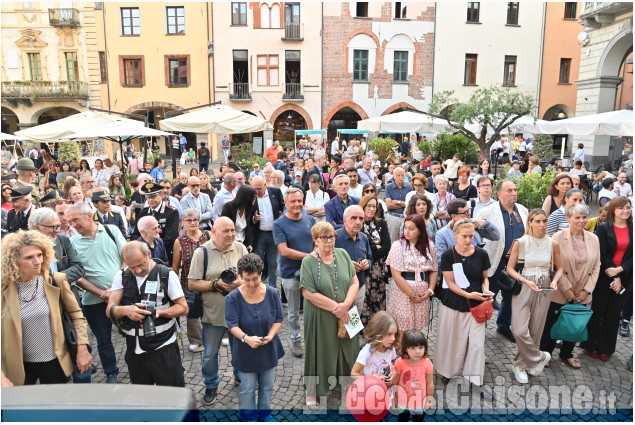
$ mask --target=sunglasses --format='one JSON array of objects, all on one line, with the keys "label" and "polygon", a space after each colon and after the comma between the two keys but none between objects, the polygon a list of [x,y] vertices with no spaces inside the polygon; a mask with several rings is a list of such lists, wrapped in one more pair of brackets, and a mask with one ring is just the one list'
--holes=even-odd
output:
[{"label": "sunglasses", "polygon": [[368,189],[363,192],[365,193],[373,193],[377,192],[373,189]]}]

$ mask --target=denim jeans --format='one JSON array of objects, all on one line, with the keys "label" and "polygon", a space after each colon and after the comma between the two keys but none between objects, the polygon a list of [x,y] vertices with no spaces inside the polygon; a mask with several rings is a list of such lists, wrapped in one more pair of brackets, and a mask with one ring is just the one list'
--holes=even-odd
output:
[{"label": "denim jeans", "polygon": [[[501,330],[510,330],[512,313],[512,303],[511,294],[500,290],[502,299],[500,303],[497,320],[497,327]],[[507,267],[507,262],[502,260],[496,271],[489,280],[490,282],[490,291],[498,294],[499,290],[498,283],[498,277],[501,271]]]},{"label": "denim jeans", "polygon": [[225,164],[226,163],[228,162],[228,158],[230,154],[230,148],[224,149],[226,148],[223,148],[223,152],[225,160]]},{"label": "denim jeans", "polygon": [[110,319],[106,316],[106,302],[92,305],[83,305],[82,308],[84,315],[91,329],[97,340],[97,348],[104,371],[106,375],[114,373],[118,373],[119,369],[117,366],[117,362],[113,344],[111,339],[112,323]]},{"label": "denim jeans", "polygon": [[[276,367],[256,373],[251,373],[239,372],[241,382],[239,388],[239,406],[241,418],[246,421],[251,420],[255,420],[258,416],[263,419],[270,415],[271,411],[270,405],[274,387],[274,382],[276,374]],[[258,385],[258,399],[256,404],[256,388]]]},{"label": "denim jeans", "polygon": [[270,286],[277,288],[277,272],[278,252],[277,247],[274,241],[272,232],[265,231],[261,231],[258,237],[258,241],[256,251],[261,258],[268,264],[268,281]]},{"label": "denim jeans", "polygon": [[[219,384],[218,367],[218,354],[223,336],[228,328],[221,326],[215,326],[209,323],[202,323],[202,335],[204,350],[202,366],[202,374],[204,378],[205,385],[207,389],[211,389],[218,388]],[[229,346],[231,349],[235,337],[229,332]],[[238,379],[238,373],[234,368],[234,377]]]},{"label": "denim jeans", "polygon": [[291,331],[291,340],[293,341],[300,340],[302,337],[300,333],[300,317],[299,312],[301,300],[301,294],[299,286],[299,280],[292,277],[293,278],[282,278],[282,284],[286,294],[288,303],[288,317],[289,327]]}]

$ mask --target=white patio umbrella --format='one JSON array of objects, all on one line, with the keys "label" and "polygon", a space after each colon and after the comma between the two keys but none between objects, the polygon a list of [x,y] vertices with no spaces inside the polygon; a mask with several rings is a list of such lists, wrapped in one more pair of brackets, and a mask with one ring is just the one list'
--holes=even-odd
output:
[{"label": "white patio umbrella", "polygon": [[14,135],[9,134],[0,132],[0,140],[20,140],[20,137],[18,137]]},{"label": "white patio umbrella", "polygon": [[633,136],[633,110],[620,110],[596,114],[580,116],[572,118],[554,121],[543,121],[535,124],[526,126],[527,130],[537,134],[564,134],[585,136],[592,135],[621,136]]},{"label": "white patio umbrella", "polygon": [[358,130],[375,131],[395,132],[404,133],[416,132],[431,133],[437,133],[445,131],[449,126],[446,120],[431,117],[425,114],[409,111],[405,111],[397,113],[380,116],[364,120],[358,121],[357,126]]},{"label": "white patio umbrella", "polygon": [[[524,116],[519,118],[510,125],[505,127],[501,130],[501,134],[516,133],[535,134],[533,125],[536,124],[546,123],[549,121],[540,120],[531,116]],[[466,125],[466,128],[476,134],[480,134],[482,128],[480,124],[476,123],[473,123]],[[494,134],[494,130],[490,123],[488,127],[487,136]]]},{"label": "white patio umbrella", "polygon": [[171,136],[174,134],[146,127],[142,125],[132,125],[128,122],[124,121],[116,121],[97,127],[88,129],[72,134],[61,137],[59,141],[62,142],[66,140],[90,140],[102,138],[114,141],[120,143],[131,139],[143,137]]},{"label": "white patio umbrella", "polygon": [[141,121],[118,117],[95,111],[87,111],[71,116],[14,133],[22,139],[27,139],[41,143],[53,143],[58,142],[60,138],[85,130],[101,126],[116,121],[123,121],[134,126],[143,126],[143,122]]},{"label": "white patio umbrella", "polygon": [[163,130],[179,132],[235,134],[240,133],[248,133],[262,131],[272,128],[269,122],[261,118],[235,109],[226,105],[217,105],[206,108],[159,121],[159,127]]}]

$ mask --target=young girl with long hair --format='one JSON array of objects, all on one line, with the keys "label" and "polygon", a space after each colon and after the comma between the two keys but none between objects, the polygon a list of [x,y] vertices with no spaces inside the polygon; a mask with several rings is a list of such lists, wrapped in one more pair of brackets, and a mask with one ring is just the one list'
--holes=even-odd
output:
[{"label": "young girl with long hair", "polygon": [[376,376],[383,380],[388,387],[392,386],[394,376],[393,363],[398,357],[394,346],[399,346],[399,325],[393,316],[389,313],[385,311],[380,311],[373,315],[368,323],[365,334],[366,345],[362,348],[352,369],[351,374],[353,378],[372,375]]}]

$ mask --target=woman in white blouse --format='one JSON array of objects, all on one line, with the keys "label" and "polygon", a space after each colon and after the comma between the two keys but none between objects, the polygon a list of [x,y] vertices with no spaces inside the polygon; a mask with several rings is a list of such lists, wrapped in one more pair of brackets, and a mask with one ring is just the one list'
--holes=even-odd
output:
[{"label": "woman in white blouse", "polygon": [[94,168],[92,170],[92,176],[95,181],[95,186],[107,186],[110,176],[110,174],[104,167],[103,161],[100,159],[96,159],[94,164]]},{"label": "woman in white blouse", "polygon": [[314,174],[309,177],[309,189],[306,193],[305,207],[308,215],[314,216],[317,222],[325,221],[325,217],[324,204],[330,199],[329,195],[320,189],[321,180],[319,175]]}]

